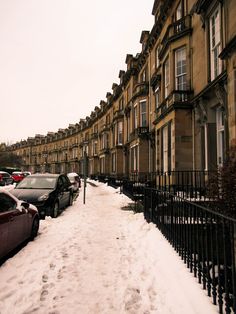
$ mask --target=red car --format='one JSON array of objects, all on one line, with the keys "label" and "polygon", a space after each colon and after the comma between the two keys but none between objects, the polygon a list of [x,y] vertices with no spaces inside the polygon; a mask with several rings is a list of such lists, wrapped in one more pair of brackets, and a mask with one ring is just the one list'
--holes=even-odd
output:
[{"label": "red car", "polygon": [[39,226],[39,217],[37,208],[33,205],[19,200],[7,191],[0,190],[0,250],[0,259],[7,255],[10,252],[26,240],[35,238],[38,232]]},{"label": "red car", "polygon": [[25,176],[23,172],[20,172],[17,171],[13,172],[11,176],[12,176],[14,182],[17,183],[23,180]]}]

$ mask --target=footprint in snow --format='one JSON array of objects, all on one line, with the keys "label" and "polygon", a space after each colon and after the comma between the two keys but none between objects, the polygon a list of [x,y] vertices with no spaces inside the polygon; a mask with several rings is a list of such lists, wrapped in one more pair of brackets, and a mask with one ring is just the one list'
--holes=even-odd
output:
[{"label": "footprint in snow", "polygon": [[62,271],[60,268],[57,275],[57,279],[62,279],[63,278]]},{"label": "footprint in snow", "polygon": [[140,308],[140,304],[141,300],[140,290],[136,288],[128,288],[127,290],[126,288],[125,305],[125,310],[129,312],[127,313],[136,313],[139,308]]},{"label": "footprint in snow", "polygon": [[40,301],[45,301],[46,299],[47,294],[48,296],[48,290],[42,290],[40,297]]},{"label": "footprint in snow", "polygon": [[50,264],[50,269],[54,270],[56,266],[55,264],[51,263]]},{"label": "footprint in snow", "polygon": [[48,277],[45,273],[42,277],[42,281],[45,282],[49,281],[48,280]]}]

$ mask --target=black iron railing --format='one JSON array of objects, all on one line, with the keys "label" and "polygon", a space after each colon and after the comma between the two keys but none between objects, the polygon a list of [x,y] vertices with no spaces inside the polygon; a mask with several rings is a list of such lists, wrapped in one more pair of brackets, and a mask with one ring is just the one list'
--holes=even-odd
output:
[{"label": "black iron railing", "polygon": [[118,187],[119,185],[122,192],[141,205],[146,221],[155,223],[168,240],[179,254],[190,270],[202,285],[212,299],[214,304],[218,306],[220,314],[236,313],[236,266],[235,262],[236,254],[236,220],[225,216],[217,212],[217,201],[209,196],[209,183],[216,177],[216,172],[204,171],[172,171],[170,172],[133,172],[126,176],[122,175],[110,177],[105,175],[98,178],[111,185]]},{"label": "black iron railing", "polygon": [[210,198],[208,193],[210,180],[216,175],[216,171],[171,171],[165,172],[160,171],[156,172],[134,172],[129,174],[128,181],[133,182],[145,183],[147,186],[152,187],[175,194],[181,197],[191,200],[199,200],[206,201]]},{"label": "black iron railing", "polygon": [[101,174],[97,176],[100,181],[105,182],[114,187],[122,186],[123,193],[135,200],[142,201],[145,187],[150,187],[171,193],[183,198],[196,202],[205,206],[215,206],[214,198],[208,194],[209,186],[209,180],[215,176],[216,172],[211,171],[175,171],[163,172],[159,171],[157,172],[132,172],[125,176],[124,174],[111,175],[107,174]]},{"label": "black iron railing", "polygon": [[169,172],[162,172],[156,173],[156,188],[162,190],[175,194],[186,199],[199,199],[204,200],[209,199],[208,191],[209,187],[209,183],[212,177],[217,173],[213,171],[171,171]]},{"label": "black iron railing", "polygon": [[213,303],[219,307],[219,313],[236,313],[236,283],[235,270],[236,219],[232,219],[196,204],[188,201],[180,197],[165,191],[149,188],[144,188],[144,215],[147,221],[155,223],[182,258],[190,270],[202,285],[203,289],[207,290],[208,296],[212,297]]}]

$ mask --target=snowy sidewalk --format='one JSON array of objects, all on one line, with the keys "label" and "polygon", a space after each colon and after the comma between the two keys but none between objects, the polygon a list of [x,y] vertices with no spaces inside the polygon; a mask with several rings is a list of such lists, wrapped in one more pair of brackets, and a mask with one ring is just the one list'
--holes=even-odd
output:
[{"label": "snowy sidewalk", "polygon": [[83,197],[82,192],[76,202],[56,219],[48,218],[41,223],[39,236],[31,242],[16,255],[0,267],[0,314],[24,314],[28,313],[45,314],[121,314],[125,313],[136,314],[206,314],[217,313],[217,307],[211,304],[210,300],[176,253],[154,225],[145,223],[143,215],[120,209],[131,202],[126,196],[120,195],[119,191],[98,182],[94,182],[97,186],[87,184],[86,205],[83,204]]}]

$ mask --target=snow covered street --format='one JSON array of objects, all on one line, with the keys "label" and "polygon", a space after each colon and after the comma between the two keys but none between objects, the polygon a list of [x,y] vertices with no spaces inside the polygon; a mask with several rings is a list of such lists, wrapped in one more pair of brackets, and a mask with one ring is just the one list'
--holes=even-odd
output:
[{"label": "snow covered street", "polygon": [[126,207],[132,201],[124,195],[119,194],[119,190],[114,189],[102,183],[91,181],[92,184],[87,183],[86,204],[83,204],[83,190],[71,207],[69,207],[56,219],[47,218],[41,223],[38,237],[34,241],[29,243],[13,257],[7,260],[0,268],[0,314],[27,314],[31,313],[42,314],[121,314],[125,313],[136,314],[208,314],[217,313],[218,309],[212,303],[178,255],[153,224],[148,224],[144,219],[142,214],[135,214]]}]

